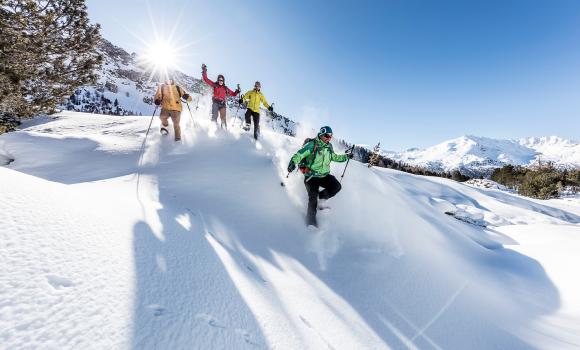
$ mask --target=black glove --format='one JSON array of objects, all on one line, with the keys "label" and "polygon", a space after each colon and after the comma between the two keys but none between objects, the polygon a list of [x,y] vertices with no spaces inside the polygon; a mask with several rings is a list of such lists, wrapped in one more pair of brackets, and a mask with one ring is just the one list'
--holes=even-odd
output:
[{"label": "black glove", "polygon": [[273,106],[269,106],[268,110],[271,112],[273,112],[274,108],[273,110]]},{"label": "black glove", "polygon": [[347,152],[345,153],[349,159],[353,159],[354,155],[352,152]]},{"label": "black glove", "polygon": [[159,106],[161,103],[162,102],[161,99],[155,99],[154,102],[156,106]]},{"label": "black glove", "polygon": [[187,101],[190,97],[190,95],[186,93],[184,94],[183,94],[182,98]]},{"label": "black glove", "polygon": [[287,169],[289,173],[293,172],[296,168],[296,166],[294,162],[292,160],[289,164]]},{"label": "black glove", "polygon": [[243,97],[242,99],[241,97],[238,101],[238,102],[240,105],[244,103]]},{"label": "black glove", "polygon": [[202,72],[206,72],[207,70],[207,66],[204,64],[202,64]]}]

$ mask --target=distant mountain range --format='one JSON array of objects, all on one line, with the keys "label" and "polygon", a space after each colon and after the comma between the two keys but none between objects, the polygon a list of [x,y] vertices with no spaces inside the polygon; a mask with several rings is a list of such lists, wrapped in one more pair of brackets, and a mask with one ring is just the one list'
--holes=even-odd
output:
[{"label": "distant mountain range", "polygon": [[465,175],[472,177],[485,176],[491,174],[495,168],[501,167],[507,164],[526,166],[532,166],[544,162],[553,162],[555,166],[563,168],[580,168],[580,143],[554,136],[537,138],[528,138],[513,140],[494,139],[469,135],[450,140],[425,149],[412,149],[402,152],[393,152],[389,151],[383,152],[383,156],[412,165],[424,167],[437,172],[459,170]]}]

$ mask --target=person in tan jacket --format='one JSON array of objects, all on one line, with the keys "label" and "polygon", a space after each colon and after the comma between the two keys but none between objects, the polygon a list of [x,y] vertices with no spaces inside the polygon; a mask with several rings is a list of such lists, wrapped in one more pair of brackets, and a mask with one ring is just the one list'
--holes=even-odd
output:
[{"label": "person in tan jacket", "polygon": [[159,116],[162,124],[160,131],[163,136],[168,134],[168,121],[170,117],[173,124],[175,136],[175,141],[181,141],[180,117],[182,109],[181,98],[185,99],[188,103],[192,101],[191,96],[187,93],[170,78],[166,83],[160,85],[155,93],[154,102],[157,106],[161,105],[161,111]]}]

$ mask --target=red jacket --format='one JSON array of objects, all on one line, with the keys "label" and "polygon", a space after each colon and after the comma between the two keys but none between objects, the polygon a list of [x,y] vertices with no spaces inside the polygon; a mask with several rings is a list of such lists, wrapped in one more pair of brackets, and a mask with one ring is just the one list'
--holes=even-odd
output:
[{"label": "red jacket", "polygon": [[224,84],[225,85],[220,85],[216,82],[211,81],[207,76],[207,73],[204,71],[202,75],[204,82],[213,87],[213,99],[216,100],[225,101],[227,96],[227,95],[231,96],[235,96],[239,93],[237,91],[235,92],[230,89]]}]

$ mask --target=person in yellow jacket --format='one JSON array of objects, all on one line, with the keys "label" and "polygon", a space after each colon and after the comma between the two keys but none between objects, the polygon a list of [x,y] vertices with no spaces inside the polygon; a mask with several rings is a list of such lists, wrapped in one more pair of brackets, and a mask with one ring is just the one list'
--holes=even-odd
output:
[{"label": "person in yellow jacket", "polygon": [[170,78],[166,83],[160,85],[155,93],[154,102],[157,106],[161,105],[161,111],[159,116],[162,124],[160,131],[162,135],[168,135],[168,121],[170,117],[174,127],[175,137],[175,141],[180,141],[181,137],[180,121],[180,117],[182,109],[181,98],[185,99],[188,103],[192,101],[191,96],[187,93]]},{"label": "person in yellow jacket", "polygon": [[257,141],[260,131],[259,125],[260,113],[260,103],[262,103],[269,111],[273,112],[273,107],[269,105],[266,99],[259,89],[261,89],[261,85],[259,81],[256,81],[255,84],[254,89],[247,92],[240,98],[239,103],[242,104],[245,100],[249,100],[245,117],[245,123],[244,130],[249,131],[250,127],[251,119],[253,119],[254,127],[254,137]]}]

